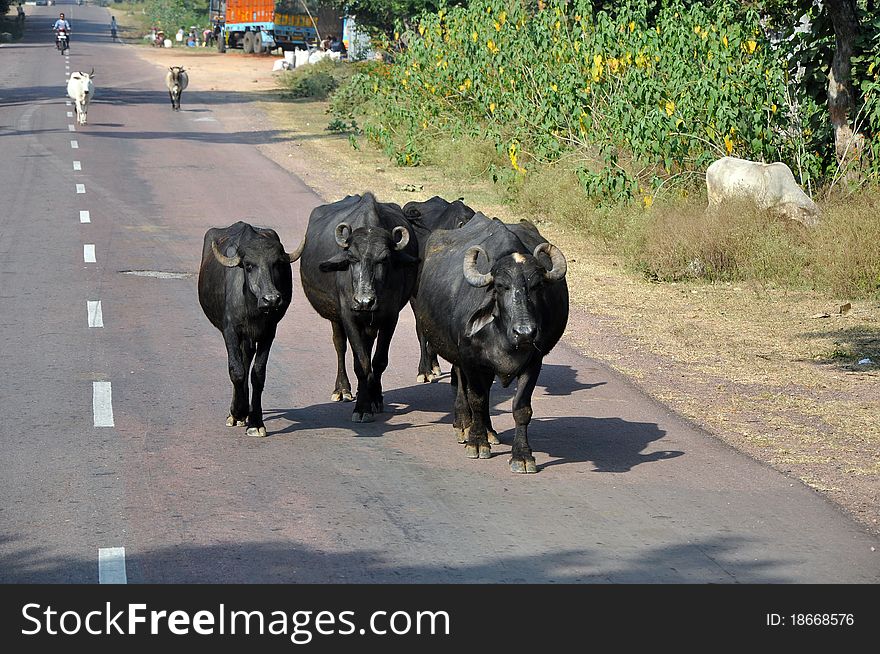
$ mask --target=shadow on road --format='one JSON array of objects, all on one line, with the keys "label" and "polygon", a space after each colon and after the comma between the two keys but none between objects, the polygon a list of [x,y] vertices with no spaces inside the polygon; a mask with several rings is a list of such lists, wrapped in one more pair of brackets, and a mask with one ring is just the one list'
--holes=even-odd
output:
[{"label": "shadow on road", "polygon": [[[778,571],[788,563],[776,552],[759,559],[753,555],[761,545],[743,536],[727,536],[661,546],[629,549],[628,554],[610,557],[607,550],[580,548],[524,555],[480,555],[477,563],[465,564],[454,556],[444,561],[415,563],[397,560],[382,549],[359,549],[346,552],[323,551],[295,541],[232,542],[206,546],[176,544],[140,553],[131,548],[125,553],[128,583],[674,583],[784,583],[792,581]],[[0,583],[95,583],[97,579],[97,558],[57,557],[46,548],[20,545],[12,535],[0,539]]]}]

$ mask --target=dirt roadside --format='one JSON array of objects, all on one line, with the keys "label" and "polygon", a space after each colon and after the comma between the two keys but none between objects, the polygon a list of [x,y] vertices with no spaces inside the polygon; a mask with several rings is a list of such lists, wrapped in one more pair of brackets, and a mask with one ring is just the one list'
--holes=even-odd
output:
[{"label": "dirt roadside", "polygon": [[[640,388],[732,445],[824,495],[875,534],[880,529],[880,303],[742,285],[656,284],[626,272],[618,261],[552,220],[552,216],[527,216],[540,225],[543,234],[565,252],[569,262],[568,278],[574,308],[565,337],[586,355],[602,361],[631,378]],[[326,103],[284,100],[278,92],[279,73],[272,73],[273,57],[253,57],[230,51],[223,56],[207,50],[163,49],[132,46],[139,56],[160,66],[184,65],[190,73],[190,90],[230,94],[236,99],[217,108],[227,126],[236,130],[273,132],[272,142],[259,146],[265,155],[300,177],[328,202],[370,189],[382,200],[403,203],[439,195],[451,199],[461,197],[472,207],[511,222],[520,218],[500,202],[491,185],[451,179],[431,168],[399,169],[365,143],[356,152],[345,137],[327,131]]]}]

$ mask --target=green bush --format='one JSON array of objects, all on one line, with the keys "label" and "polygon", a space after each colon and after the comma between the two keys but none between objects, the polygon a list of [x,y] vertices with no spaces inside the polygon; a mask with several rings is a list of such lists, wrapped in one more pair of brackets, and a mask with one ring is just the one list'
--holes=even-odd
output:
[{"label": "green bush", "polygon": [[[508,175],[493,174],[506,183],[540,163],[553,162],[574,151],[582,163],[577,173],[583,191],[597,202],[652,201],[655,194],[694,186],[694,173],[721,155],[793,162],[792,140],[785,130],[796,117],[786,111],[786,70],[761,28],[758,13],[736,0],[719,0],[705,4],[680,0],[624,0],[611,12],[594,12],[590,0],[548,0],[545,10],[535,12],[518,0],[475,0],[472,4],[422,16],[413,31],[402,38],[409,46],[397,54],[393,63],[375,68],[353,84],[373,94],[360,107],[366,135],[402,165],[418,165],[437,135],[489,138],[506,161]],[[811,175],[810,155],[803,153],[795,171]]]}]

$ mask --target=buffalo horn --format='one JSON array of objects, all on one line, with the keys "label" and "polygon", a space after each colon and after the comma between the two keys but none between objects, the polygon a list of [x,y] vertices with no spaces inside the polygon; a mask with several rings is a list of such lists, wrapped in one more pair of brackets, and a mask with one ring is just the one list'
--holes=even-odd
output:
[{"label": "buffalo horn", "polygon": [[469,284],[475,287],[484,287],[492,283],[493,279],[491,272],[484,274],[479,272],[476,266],[477,259],[480,253],[487,256],[484,250],[479,246],[472,246],[466,252],[464,257],[463,268],[464,277]]},{"label": "buffalo horn", "polygon": [[305,246],[305,236],[302,241],[298,247],[293,251],[286,254],[290,263],[297,261],[301,256]]},{"label": "buffalo horn", "polygon": [[555,246],[549,243],[541,243],[535,248],[533,256],[537,259],[539,254],[543,252],[550,256],[552,267],[545,274],[545,280],[552,282],[558,281],[566,275],[567,269],[567,262],[562,252]]},{"label": "buffalo horn", "polygon": [[395,249],[399,251],[403,250],[407,245],[410,238],[409,232],[404,226],[397,226],[392,231],[392,239],[395,240],[399,234],[400,239],[396,241]]},{"label": "buffalo horn", "polygon": [[229,257],[221,253],[218,248],[215,241],[212,241],[212,250],[215,257],[221,264],[227,267],[234,267],[238,266],[241,260],[241,257],[237,255],[233,257]]},{"label": "buffalo horn", "polygon": [[350,244],[351,232],[351,228],[347,223],[343,222],[337,225],[335,231],[335,239],[338,245],[342,248],[348,248]]}]

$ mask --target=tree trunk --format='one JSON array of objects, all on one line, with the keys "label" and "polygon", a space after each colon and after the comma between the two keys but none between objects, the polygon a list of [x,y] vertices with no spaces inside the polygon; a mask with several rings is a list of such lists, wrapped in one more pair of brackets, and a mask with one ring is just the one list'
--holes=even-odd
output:
[{"label": "tree trunk", "polygon": [[825,0],[832,21],[836,39],[835,50],[828,76],[828,104],[830,117],[834,131],[836,155],[839,161],[845,158],[850,150],[857,147],[862,139],[855,137],[850,120],[850,115],[853,108],[853,97],[851,79],[851,61],[854,51],[854,47],[860,31],[855,0]]}]

